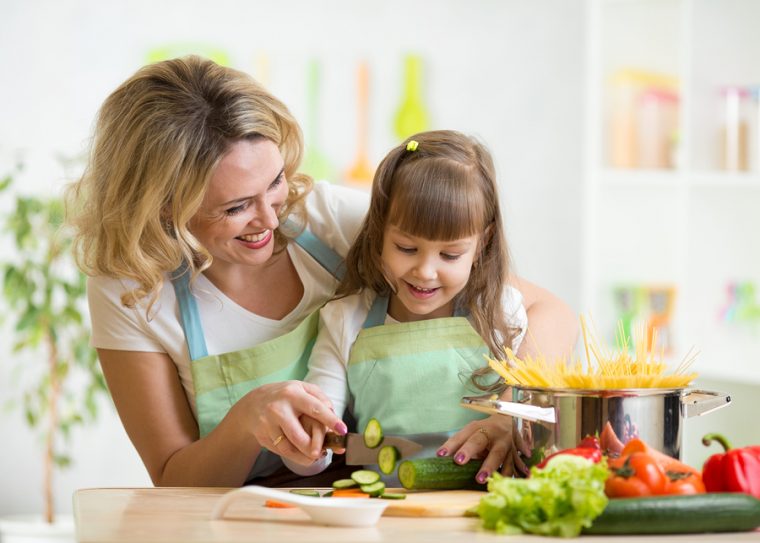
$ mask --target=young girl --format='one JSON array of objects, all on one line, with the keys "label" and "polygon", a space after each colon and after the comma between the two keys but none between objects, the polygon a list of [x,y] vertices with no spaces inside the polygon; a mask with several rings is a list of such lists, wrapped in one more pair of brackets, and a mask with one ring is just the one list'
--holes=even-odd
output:
[{"label": "young girl", "polygon": [[381,163],[374,178],[369,212],[346,260],[346,272],[334,299],[320,311],[320,331],[310,359],[307,381],[318,385],[329,396],[338,415],[350,408],[361,432],[371,417],[379,420],[386,434],[402,435],[427,445],[421,456],[451,455],[461,464],[476,456],[487,456],[476,479],[481,483],[500,465],[509,474],[518,455],[513,455],[510,418],[498,415],[491,418],[459,406],[461,397],[472,393],[471,380],[484,389],[497,380],[488,373],[484,355],[504,357],[504,344],[517,351],[528,323],[521,294],[510,282],[507,250],[492,159],[485,147],[471,138],[452,130],[420,133],[391,151]]}]

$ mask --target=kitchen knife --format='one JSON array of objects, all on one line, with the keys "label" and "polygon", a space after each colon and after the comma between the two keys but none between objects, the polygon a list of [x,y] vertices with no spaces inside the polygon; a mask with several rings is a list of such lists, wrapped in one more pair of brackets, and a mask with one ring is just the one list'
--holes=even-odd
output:
[{"label": "kitchen knife", "polygon": [[329,432],[325,435],[324,447],[328,449],[337,449],[344,448],[346,451],[346,465],[359,465],[376,464],[379,451],[384,446],[394,446],[399,452],[400,457],[404,458],[415,454],[423,449],[422,445],[411,440],[399,437],[388,436],[384,436],[380,444],[374,448],[370,448],[365,445],[363,435],[354,433],[350,433],[344,436]]}]

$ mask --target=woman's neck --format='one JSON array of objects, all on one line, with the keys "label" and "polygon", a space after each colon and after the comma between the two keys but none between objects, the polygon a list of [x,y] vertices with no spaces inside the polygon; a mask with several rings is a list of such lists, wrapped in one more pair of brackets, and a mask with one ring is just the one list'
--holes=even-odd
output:
[{"label": "woman's neck", "polygon": [[229,298],[242,307],[260,316],[278,321],[285,317],[298,305],[304,294],[304,287],[287,251],[283,251],[261,266],[221,265],[213,265],[203,273],[209,281]]}]

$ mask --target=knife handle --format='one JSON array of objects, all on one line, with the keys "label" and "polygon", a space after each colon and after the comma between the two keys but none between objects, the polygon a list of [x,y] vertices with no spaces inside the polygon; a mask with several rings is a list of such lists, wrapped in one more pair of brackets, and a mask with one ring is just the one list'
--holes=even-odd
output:
[{"label": "knife handle", "polygon": [[326,432],[323,444],[323,448],[328,449],[346,449],[346,435],[342,436],[332,432]]}]

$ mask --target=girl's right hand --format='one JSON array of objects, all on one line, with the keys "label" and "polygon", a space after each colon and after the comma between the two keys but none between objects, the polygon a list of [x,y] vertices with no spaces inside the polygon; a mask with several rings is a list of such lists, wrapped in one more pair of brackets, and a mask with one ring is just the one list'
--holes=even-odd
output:
[{"label": "girl's right hand", "polygon": [[309,465],[322,456],[322,440],[312,439],[312,435],[304,429],[300,421],[301,416],[309,417],[342,436],[348,432],[345,423],[333,412],[330,400],[317,386],[300,381],[291,380],[259,386],[250,392],[239,401],[233,409],[243,411],[239,414],[244,420],[253,422],[251,431],[261,446],[294,462],[303,465]]}]

